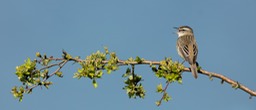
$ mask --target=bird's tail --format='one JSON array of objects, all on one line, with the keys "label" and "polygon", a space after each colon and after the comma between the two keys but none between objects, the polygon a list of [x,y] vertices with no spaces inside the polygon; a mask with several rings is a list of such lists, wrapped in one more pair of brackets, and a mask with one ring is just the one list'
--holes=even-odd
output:
[{"label": "bird's tail", "polygon": [[197,79],[197,72],[198,74],[197,69],[197,65],[195,64],[191,64],[190,67],[192,73],[195,79]]}]

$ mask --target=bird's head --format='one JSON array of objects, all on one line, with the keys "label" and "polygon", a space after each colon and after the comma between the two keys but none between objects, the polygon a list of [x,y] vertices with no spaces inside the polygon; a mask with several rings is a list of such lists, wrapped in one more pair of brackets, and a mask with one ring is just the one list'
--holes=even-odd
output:
[{"label": "bird's head", "polygon": [[191,27],[187,26],[181,26],[179,27],[175,27],[173,28],[178,30],[177,31],[176,33],[178,34],[178,37],[189,34],[193,34],[193,29]]}]

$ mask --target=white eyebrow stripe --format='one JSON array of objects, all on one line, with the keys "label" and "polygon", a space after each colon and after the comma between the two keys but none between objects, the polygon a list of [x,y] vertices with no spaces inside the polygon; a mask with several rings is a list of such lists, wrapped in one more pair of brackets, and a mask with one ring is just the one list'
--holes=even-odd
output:
[{"label": "white eyebrow stripe", "polygon": [[184,27],[186,28],[182,28],[185,30],[190,31],[191,29]]}]

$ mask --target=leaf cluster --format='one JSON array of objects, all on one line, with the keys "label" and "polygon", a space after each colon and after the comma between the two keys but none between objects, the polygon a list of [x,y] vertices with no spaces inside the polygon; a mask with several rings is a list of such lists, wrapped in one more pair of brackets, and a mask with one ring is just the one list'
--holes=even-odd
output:
[{"label": "leaf cluster", "polygon": [[[114,52],[109,53],[107,48],[105,48],[105,52],[103,52],[97,51],[96,53],[92,53],[92,54],[86,57],[86,59],[80,62],[79,63],[81,67],[82,68],[78,68],[77,72],[74,74],[73,78],[77,78],[80,79],[82,77],[91,79],[94,87],[97,88],[98,84],[97,85],[96,79],[101,78],[104,73],[103,70],[106,70],[109,75],[112,71],[118,70],[118,58]],[[104,61],[108,60],[108,62],[107,63]]]},{"label": "leaf cluster", "polygon": [[[52,82],[46,80],[48,79],[50,75],[49,72],[49,68],[56,66],[59,66],[64,63],[64,61],[55,64],[51,64],[52,59],[53,61],[52,57],[47,57],[44,53],[43,57],[38,51],[36,54],[36,57],[39,58],[32,61],[31,60],[30,58],[27,58],[22,65],[16,67],[16,71],[15,73],[18,79],[22,82],[22,86],[19,87],[15,86],[12,88],[11,93],[12,93],[14,97],[19,99],[19,101],[22,101],[24,92],[25,93],[28,93],[26,94],[32,93],[33,88],[37,86],[43,86],[48,89],[51,84],[52,86]],[[59,77],[62,77],[62,72],[58,71],[56,71],[51,74],[51,75],[55,75],[54,74]],[[40,65],[44,68],[38,69],[37,69],[38,65]]]},{"label": "leaf cluster", "polygon": [[134,98],[138,97],[140,98],[144,98],[145,94],[146,91],[144,89],[142,85],[142,83],[140,83],[142,80],[142,76],[138,75],[134,73],[134,65],[132,65],[132,72],[130,68],[127,68],[126,73],[122,75],[124,76],[122,77],[128,78],[123,82],[125,83],[125,87],[122,88],[127,91],[125,92],[128,94],[129,98]]},{"label": "leaf cluster", "polygon": [[155,65],[151,66],[153,72],[155,72],[156,77],[160,78],[164,78],[166,81],[171,82],[175,82],[182,83],[182,79],[181,74],[184,68],[184,67],[181,63],[177,62],[173,62],[171,58],[165,58],[165,60],[160,61],[160,66],[159,64],[158,69]]},{"label": "leaf cluster", "polygon": [[158,69],[155,65],[151,66],[153,72],[154,70],[156,77],[160,78],[164,78],[166,81],[167,86],[163,89],[161,84],[158,85],[157,88],[156,92],[159,93],[163,94],[161,99],[157,101],[156,100],[156,105],[160,105],[162,101],[163,100],[167,102],[171,99],[171,97],[166,91],[167,88],[170,83],[177,82],[180,84],[182,83],[182,78],[181,74],[184,68],[184,67],[181,63],[177,62],[173,62],[171,58],[165,58],[165,60],[160,61],[160,66],[159,64]]},{"label": "leaf cluster", "polygon": [[[96,89],[98,86],[97,80],[102,78],[105,72],[109,74],[113,71],[118,70],[120,66],[129,66],[126,71],[121,77],[126,78],[124,81],[124,86],[123,88],[126,92],[129,98],[144,98],[146,93],[142,84],[142,76],[134,72],[135,70],[135,66],[141,64],[146,64],[150,66],[155,74],[155,76],[161,79],[163,78],[167,82],[167,86],[163,89],[161,84],[157,86],[157,92],[163,94],[162,98],[155,104],[160,105],[162,100],[169,101],[171,98],[166,91],[169,84],[175,82],[182,83],[182,79],[181,74],[184,68],[184,66],[178,62],[173,62],[171,58],[166,58],[158,63],[154,63],[150,61],[146,61],[145,59],[138,56],[135,58],[130,58],[126,60],[119,60],[115,52],[109,52],[106,47],[104,52],[98,51],[88,56],[84,59],[80,59],[80,57],[73,57],[69,54],[63,50],[62,58],[47,57],[44,53],[43,57],[39,52],[35,53],[38,59],[31,61],[29,57],[24,64],[16,67],[16,74],[18,78],[22,83],[23,85],[19,87],[13,87],[12,94],[21,101],[24,93],[31,93],[33,89],[38,86],[43,86],[47,88],[53,83],[47,79],[53,76],[63,77],[62,73],[60,70],[68,61],[72,61],[80,65],[80,66],[74,74],[73,78],[78,78],[76,79],[85,78],[92,80],[92,84]],[[50,72],[50,68],[54,67],[57,66],[57,70]],[[36,68],[41,67],[40,70]]]}]

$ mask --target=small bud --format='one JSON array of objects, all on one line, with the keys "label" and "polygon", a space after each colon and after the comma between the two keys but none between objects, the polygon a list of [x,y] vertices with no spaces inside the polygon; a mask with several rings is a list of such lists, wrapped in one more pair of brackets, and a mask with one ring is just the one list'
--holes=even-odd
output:
[{"label": "small bud", "polygon": [[44,59],[47,59],[47,55],[45,53],[44,55]]},{"label": "small bud", "polygon": [[42,58],[40,57],[42,57],[40,53],[38,52],[36,52],[36,57]]},{"label": "small bud", "polygon": [[106,47],[104,47],[105,53],[108,54],[109,54],[108,48]]},{"label": "small bud", "polygon": [[60,71],[56,73],[57,76],[62,78],[63,77],[62,72],[60,72]]}]

